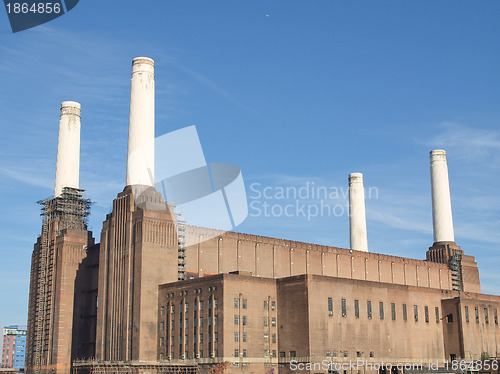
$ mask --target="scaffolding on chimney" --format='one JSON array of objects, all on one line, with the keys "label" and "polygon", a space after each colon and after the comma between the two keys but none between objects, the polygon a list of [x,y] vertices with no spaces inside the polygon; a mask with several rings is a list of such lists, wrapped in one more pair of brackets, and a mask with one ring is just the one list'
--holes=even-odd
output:
[{"label": "scaffolding on chimney", "polygon": [[84,197],[84,190],[75,188],[64,187],[61,196],[38,201],[41,206],[41,214],[43,220],[38,259],[37,300],[33,311],[35,315],[33,330],[34,336],[30,337],[34,344],[34,356],[33,369],[36,374],[40,374],[44,365],[46,364],[49,347],[49,336],[51,332],[50,322],[51,318],[52,302],[51,288],[53,268],[53,241],[65,229],[83,231],[87,229],[87,221],[92,202]]},{"label": "scaffolding on chimney", "polygon": [[186,222],[181,217],[183,213],[177,213],[177,225],[178,247],[178,280],[186,280]]},{"label": "scaffolding on chimney", "polygon": [[460,251],[456,251],[450,258],[449,265],[449,267],[451,271],[451,277],[453,290],[461,291],[462,289],[461,263],[462,257]]}]

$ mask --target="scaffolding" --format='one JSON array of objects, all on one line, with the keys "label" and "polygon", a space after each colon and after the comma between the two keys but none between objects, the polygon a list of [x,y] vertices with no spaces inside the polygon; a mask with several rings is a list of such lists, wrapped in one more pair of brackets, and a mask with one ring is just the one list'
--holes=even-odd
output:
[{"label": "scaffolding", "polygon": [[199,368],[197,364],[178,363],[146,362],[136,361],[132,362],[116,361],[112,362],[98,361],[93,361],[77,361],[73,362],[73,374],[155,374],[199,374]]},{"label": "scaffolding", "polygon": [[461,251],[456,251],[450,258],[449,265],[450,271],[451,269],[451,274],[452,284],[453,290],[461,291],[462,289],[462,285],[461,266],[462,256],[460,252]]},{"label": "scaffolding", "polygon": [[186,280],[186,221],[181,219],[182,213],[177,213],[177,226],[178,248],[178,280]]},{"label": "scaffolding", "polygon": [[65,229],[83,231],[87,230],[87,221],[92,202],[84,197],[84,190],[75,188],[64,187],[61,196],[38,201],[41,206],[41,215],[43,219],[38,256],[38,275],[34,310],[29,311],[35,314],[34,325],[31,332],[35,336],[30,338],[34,344],[34,359],[32,363],[35,374],[42,374],[42,367],[46,364],[49,348],[49,336],[51,329],[50,323],[52,306],[51,301],[51,290],[53,267],[53,240]]}]

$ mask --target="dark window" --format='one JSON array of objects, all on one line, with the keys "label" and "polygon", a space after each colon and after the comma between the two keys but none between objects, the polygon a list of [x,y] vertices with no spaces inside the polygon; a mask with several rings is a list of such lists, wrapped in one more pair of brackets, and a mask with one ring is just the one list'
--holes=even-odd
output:
[{"label": "dark window", "polygon": [[277,302],[273,301],[271,303],[271,310],[273,310],[273,312],[276,308],[276,303]]},{"label": "dark window", "polygon": [[264,301],[264,309],[267,310],[269,309],[269,303],[266,299],[266,301]]},{"label": "dark window", "polygon": [[265,327],[269,326],[269,317],[264,317],[264,325]]},{"label": "dark window", "polygon": [[290,351],[290,357],[296,357],[296,351]]},{"label": "dark window", "polygon": [[239,308],[239,299],[235,298],[234,301],[234,308]]},{"label": "dark window", "polygon": [[272,334],[272,343],[276,343],[276,334]]},{"label": "dark window", "polygon": [[367,301],[367,315],[370,320],[372,317],[372,308],[371,301]]},{"label": "dark window", "polygon": [[383,302],[379,302],[379,307],[380,319],[383,320],[384,318],[384,306]]},{"label": "dark window", "polygon": [[469,321],[469,310],[468,306],[465,306],[465,317],[467,324]]},{"label": "dark window", "polygon": [[247,334],[248,333],[244,332],[242,338],[243,342],[247,342]]},{"label": "dark window", "polygon": [[407,321],[407,305],[405,304],[403,304],[403,320],[406,321]]},{"label": "dark window", "polygon": [[494,309],[494,320],[495,324],[499,325],[498,324],[498,314],[497,309]]},{"label": "dark window", "polygon": [[342,315],[344,317],[346,317],[346,299],[341,299],[341,303]]},{"label": "dark window", "polygon": [[329,316],[333,316],[333,300],[332,298],[328,298],[328,308]]},{"label": "dark window", "polygon": [[488,309],[486,308],[484,308],[485,322],[487,324],[489,324],[489,320]]},{"label": "dark window", "polygon": [[391,314],[392,320],[396,320],[396,308],[395,303],[391,303]]},{"label": "dark window", "polygon": [[271,321],[272,327],[276,327],[276,319],[274,316]]},{"label": "dark window", "polygon": [[370,351],[370,357],[373,358],[374,356],[374,352],[372,351]]},{"label": "dark window", "polygon": [[355,318],[359,318],[359,300],[354,300],[355,317]]},{"label": "dark window", "polygon": [[418,306],[416,305],[414,305],[414,318],[415,322],[418,322]]},{"label": "dark window", "polygon": [[234,334],[234,340],[235,342],[239,342],[239,334],[240,333],[236,332]]},{"label": "dark window", "polygon": [[247,325],[247,316],[243,316],[242,319],[242,323],[243,325]]},{"label": "dark window", "polygon": [[425,318],[425,322],[428,323],[429,321],[429,310],[428,306],[425,306],[424,308]]},{"label": "dark window", "polygon": [[239,349],[235,349],[234,352],[234,357],[239,357]]},{"label": "dark window", "polygon": [[359,351],[357,351],[357,357],[361,357],[361,352]]},{"label": "dark window", "polygon": [[247,357],[247,350],[245,349],[243,349],[243,357]]},{"label": "dark window", "polygon": [[453,314],[448,314],[447,317],[447,322],[449,323],[453,323]]},{"label": "dark window", "polygon": [[235,325],[239,325],[239,317],[238,315],[234,315],[234,323]]},{"label": "dark window", "polygon": [[440,317],[439,308],[437,307],[435,307],[435,313],[436,319],[436,323],[439,323],[440,321]]},{"label": "dark window", "polygon": [[245,309],[247,308],[247,299],[243,299],[242,302],[242,308]]},{"label": "dark window", "polygon": [[479,323],[479,312],[478,307],[475,307],[475,315],[476,323]]},{"label": "dark window", "polygon": [[279,357],[285,357],[285,352],[279,352]]},{"label": "dark window", "polygon": [[348,351],[344,351],[343,354],[344,357],[348,357]]}]

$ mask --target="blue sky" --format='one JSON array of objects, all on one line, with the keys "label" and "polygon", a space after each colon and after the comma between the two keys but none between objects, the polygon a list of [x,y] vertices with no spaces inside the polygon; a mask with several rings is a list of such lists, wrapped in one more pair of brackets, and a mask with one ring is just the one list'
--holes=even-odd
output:
[{"label": "blue sky", "polygon": [[[500,183],[500,51],[500,3],[496,1],[295,1],[121,1],[84,0],[67,15],[34,29],[12,34],[5,11],[0,11],[0,184],[0,301],[0,324],[26,324],[30,255],[41,226],[37,201],[53,193],[60,102],[68,99],[82,103],[81,165],[80,184],[94,202],[89,226],[99,241],[101,225],[117,193],[124,188],[131,58],[138,56],[151,56],[156,62],[156,135],[195,124],[208,162],[231,162],[241,167],[247,186],[300,188],[312,184],[346,190],[348,173],[364,172],[365,187],[375,187],[379,195],[367,200],[368,240],[370,251],[422,259],[432,242],[432,227],[428,152],[438,147],[447,150],[457,244],[478,261],[483,292],[500,294],[500,198],[498,194]],[[349,247],[348,218],[346,213],[328,217],[248,217],[238,231],[343,247]],[[341,196],[326,203],[336,205],[346,204]],[[289,201],[272,199],[269,203],[282,206]],[[309,205],[319,203],[312,198],[299,201]],[[256,194],[248,189],[250,203]]]}]

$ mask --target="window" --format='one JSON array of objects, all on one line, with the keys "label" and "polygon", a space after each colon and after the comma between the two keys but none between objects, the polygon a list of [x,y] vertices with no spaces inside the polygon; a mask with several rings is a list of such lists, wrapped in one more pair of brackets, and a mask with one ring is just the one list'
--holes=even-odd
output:
[{"label": "window", "polygon": [[435,307],[435,313],[436,319],[436,323],[439,323],[440,321],[440,317],[439,308],[437,307]]},{"label": "window", "polygon": [[328,298],[328,311],[329,316],[333,316],[333,300],[332,298]]},{"label": "window", "polygon": [[475,307],[475,315],[476,323],[479,323],[479,312],[478,307]]},{"label": "window", "polygon": [[384,306],[383,302],[379,302],[379,306],[380,318],[382,321],[384,318]]},{"label": "window", "polygon": [[200,311],[203,310],[203,301],[200,301],[199,304],[199,309]]},{"label": "window", "polygon": [[371,319],[372,317],[372,308],[371,301],[367,301],[367,313],[368,319]]},{"label": "window", "polygon": [[359,351],[357,351],[357,357],[361,357],[361,352]]},{"label": "window", "polygon": [[395,303],[391,303],[391,314],[392,320],[396,320],[396,308]]},{"label": "window", "polygon": [[264,310],[268,310],[269,308],[269,303],[266,299],[264,302]]},{"label": "window", "polygon": [[271,310],[273,310],[273,312],[276,308],[276,303],[277,302],[273,301],[271,303]]},{"label": "window", "polygon": [[199,320],[199,326],[202,327],[203,327],[203,317],[200,317]]},{"label": "window", "polygon": [[428,306],[426,306],[424,307],[425,321],[427,323],[429,323],[429,310]]},{"label": "window", "polygon": [[453,323],[453,314],[448,314],[447,317],[447,322],[449,323]]},{"label": "window", "polygon": [[234,334],[234,340],[235,342],[239,342],[239,334],[240,333],[236,332]]},{"label": "window", "polygon": [[343,357],[348,357],[348,351],[344,351],[343,353]]},{"label": "window", "polygon": [[234,325],[239,325],[239,317],[238,315],[234,315]]},{"label": "window", "polygon": [[290,357],[296,357],[296,351],[290,351]]},{"label": "window", "polygon": [[243,357],[247,357],[247,349],[243,349]]},{"label": "window", "polygon": [[338,352],[337,351],[333,351],[333,352],[332,356],[334,357],[338,357]]},{"label": "window", "polygon": [[416,305],[414,305],[414,318],[415,322],[418,322],[418,306]]},{"label": "window", "polygon": [[189,326],[189,320],[187,319],[185,319],[185,328],[188,328]]},{"label": "window", "polygon": [[330,357],[331,355],[331,351],[330,350],[326,350],[325,355],[326,357]]},{"label": "window", "polygon": [[371,350],[369,355],[372,359],[374,356],[374,352],[372,351]]},{"label": "window", "polygon": [[165,311],[165,307],[163,306],[161,306],[160,313],[162,315],[164,315]]},{"label": "window", "polygon": [[276,334],[272,334],[272,343],[276,343]]},{"label": "window", "polygon": [[164,337],[160,337],[160,346],[164,346]]},{"label": "window", "polygon": [[199,342],[202,343],[203,343],[203,333],[200,333],[199,336]]},{"label": "window", "polygon": [[270,353],[270,351],[269,350],[265,350],[264,352],[264,356],[267,357],[269,357]]},{"label": "window", "polygon": [[214,308],[217,309],[218,307],[218,299],[216,299],[218,298],[214,299]]},{"label": "window", "polygon": [[465,317],[467,324],[469,321],[469,310],[468,306],[465,306]]},{"label": "window", "polygon": [[269,341],[269,336],[266,332],[264,335],[264,339],[265,343],[268,343]]},{"label": "window", "polygon": [[341,304],[342,316],[345,317],[346,317],[346,299],[342,298],[344,299],[341,299]]},{"label": "window", "polygon": [[274,316],[271,321],[272,327],[276,327],[276,319]]},{"label": "window", "polygon": [[195,317],[194,322],[194,327],[196,328],[198,325],[198,318]]},{"label": "window", "polygon": [[185,344],[188,345],[189,343],[188,335],[185,335]]},{"label": "window", "polygon": [[185,304],[185,312],[188,312],[189,308],[189,304],[187,301]]},{"label": "window", "polygon": [[201,358],[205,357],[203,355],[203,350],[200,350],[199,353],[199,357]]},{"label": "window", "polygon": [[247,334],[245,331],[242,336],[242,338],[243,342],[247,342]]},{"label": "window", "polygon": [[407,321],[407,305],[405,304],[403,304],[403,320],[406,321]]},{"label": "window", "polygon": [[162,322],[160,322],[160,330],[164,330],[165,328],[165,324],[162,320]]},{"label": "window", "polygon": [[354,306],[355,314],[355,318],[359,318],[359,300],[354,300]]},{"label": "window", "polygon": [[494,320],[495,324],[499,325],[498,324],[498,314],[497,309],[494,309]]},{"label": "window", "polygon": [[214,319],[214,325],[217,326],[218,324],[218,316],[215,316]]},{"label": "window", "polygon": [[235,298],[234,301],[234,308],[238,309],[239,307],[239,299]]},{"label": "window", "polygon": [[218,332],[214,332],[214,342],[218,342]]},{"label": "window", "polygon": [[234,352],[234,357],[239,357],[239,349],[235,349]]},{"label": "window", "polygon": [[245,309],[247,308],[247,299],[243,299],[242,302],[242,308]]},{"label": "window", "polygon": [[485,322],[487,324],[489,324],[489,320],[488,309],[486,308],[484,308]]},{"label": "window", "polygon": [[243,325],[247,325],[247,316],[243,316],[242,319],[242,323]]}]

